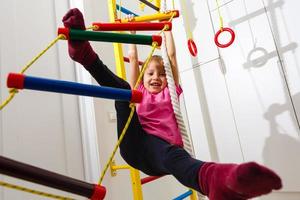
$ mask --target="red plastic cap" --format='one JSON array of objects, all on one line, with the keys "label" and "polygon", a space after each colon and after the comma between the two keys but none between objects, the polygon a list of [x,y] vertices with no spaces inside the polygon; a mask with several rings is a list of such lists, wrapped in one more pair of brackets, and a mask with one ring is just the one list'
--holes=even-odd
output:
[{"label": "red plastic cap", "polygon": [[101,23],[95,22],[93,23],[92,24],[94,32],[95,31],[99,31],[101,26]]},{"label": "red plastic cap", "polygon": [[24,87],[24,85],[25,75],[21,74],[11,73],[9,73],[7,79],[7,87],[10,88],[23,89]]},{"label": "red plastic cap", "polygon": [[142,96],[142,92],[141,92],[137,90],[132,90],[131,101],[131,102],[136,103],[140,103],[141,102],[143,97]]},{"label": "red plastic cap", "polygon": [[179,13],[180,15],[179,10],[173,10],[173,12],[177,13],[173,16],[175,17],[179,17]]},{"label": "red plastic cap", "polygon": [[94,188],[94,192],[91,198],[89,199],[94,200],[103,200],[106,194],[106,190],[105,187],[104,187],[100,185],[96,185],[95,183]]},{"label": "red plastic cap", "polygon": [[58,35],[62,34],[62,36],[63,34],[68,41],[70,39],[70,35],[69,32],[70,34],[70,29],[68,28],[58,28]]},{"label": "red plastic cap", "polygon": [[160,46],[161,46],[162,42],[162,37],[158,35],[152,35],[152,40],[153,42],[157,42],[157,45]]},{"label": "red plastic cap", "polygon": [[171,31],[172,29],[172,23],[170,22],[164,22],[166,26],[167,25],[168,26],[168,30],[166,31]]}]

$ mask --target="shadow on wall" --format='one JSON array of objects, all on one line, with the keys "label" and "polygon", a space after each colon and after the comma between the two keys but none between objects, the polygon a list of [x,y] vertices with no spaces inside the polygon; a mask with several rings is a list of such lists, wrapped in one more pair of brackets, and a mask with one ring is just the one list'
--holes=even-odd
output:
[{"label": "shadow on wall", "polygon": [[[265,119],[269,121],[271,135],[266,139],[263,151],[263,157],[264,163],[268,166],[274,166],[276,171],[280,172],[288,179],[282,181],[286,183],[287,189],[291,188],[300,188],[300,185],[295,185],[295,183],[299,183],[298,178],[299,180],[300,158],[299,118],[296,116],[299,115],[300,103],[300,93],[291,94],[289,82],[285,72],[286,70],[284,64],[284,54],[291,51],[295,62],[299,77],[300,77],[299,67],[295,53],[298,46],[297,42],[291,42],[285,45],[284,46],[280,36],[285,34],[289,35],[289,31],[280,29],[278,23],[278,12],[286,2],[282,0],[275,1],[273,0],[269,0],[265,8],[255,11],[256,15],[265,14],[265,10],[267,10],[270,24],[272,28],[272,32],[276,45],[276,49],[269,53],[265,48],[259,47],[254,43],[253,48],[248,54],[246,62],[243,65],[244,69],[249,70],[252,68],[257,68],[265,66],[269,59],[276,57],[278,57],[278,67],[283,75],[282,84],[285,85],[284,90],[286,100],[286,104],[281,104],[275,103],[270,106],[264,116]],[[293,127],[298,134],[296,137],[290,136],[288,132],[284,130],[276,120],[276,117],[285,112],[289,112],[290,118],[294,122]],[[241,22],[256,17],[250,13],[241,19],[237,20],[231,22],[231,26],[235,26]],[[254,59],[254,55],[260,55]],[[264,200],[268,198],[260,198]],[[291,162],[293,167],[291,169]]]},{"label": "shadow on wall", "polygon": [[[265,144],[263,151],[263,155],[264,163],[268,166],[274,166],[279,173],[284,171],[285,176],[290,179],[286,181],[290,181],[294,179],[299,179],[300,159],[300,137],[293,137],[289,136],[287,132],[280,127],[276,120],[276,116],[280,115],[280,114],[289,110],[291,104],[287,103],[282,105],[278,104],[273,104],[269,107],[268,112],[266,112],[264,117],[269,121],[271,135],[266,139]],[[300,102],[300,93],[298,93],[292,97],[296,102]],[[292,183],[286,182],[290,186],[299,188],[300,186],[296,186]],[[290,112],[291,118],[294,118],[294,113]],[[298,128],[297,124],[294,124],[295,129],[299,129]],[[293,167],[291,169],[291,162]],[[283,184],[285,181],[283,179]]]}]

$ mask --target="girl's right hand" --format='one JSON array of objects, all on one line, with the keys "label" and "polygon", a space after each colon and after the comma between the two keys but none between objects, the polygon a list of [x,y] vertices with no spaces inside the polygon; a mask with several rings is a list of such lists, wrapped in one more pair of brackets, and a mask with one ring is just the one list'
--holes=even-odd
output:
[{"label": "girl's right hand", "polygon": [[[128,14],[130,15],[126,15],[125,18],[129,23],[134,21],[134,15],[132,14]],[[128,31],[132,34],[136,34],[136,31],[134,30]]]},{"label": "girl's right hand", "polygon": [[133,14],[129,14],[125,16],[125,19],[129,22],[133,22],[134,20],[134,15]]}]

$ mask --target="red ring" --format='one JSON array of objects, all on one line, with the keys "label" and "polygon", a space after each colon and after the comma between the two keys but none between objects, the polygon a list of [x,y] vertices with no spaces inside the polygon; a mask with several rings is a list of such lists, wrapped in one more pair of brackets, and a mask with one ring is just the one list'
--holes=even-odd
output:
[{"label": "red ring", "polygon": [[[229,46],[233,43],[235,38],[235,34],[233,30],[229,28],[223,28],[219,30],[215,35],[214,40],[216,45],[221,48],[225,48]],[[229,32],[231,36],[231,40],[226,44],[223,44],[219,43],[218,38],[221,33],[223,32],[225,31]]]},{"label": "red ring", "polygon": [[195,57],[197,54],[197,47],[194,41],[192,40],[194,39],[189,39],[188,42],[188,47],[191,55]]}]

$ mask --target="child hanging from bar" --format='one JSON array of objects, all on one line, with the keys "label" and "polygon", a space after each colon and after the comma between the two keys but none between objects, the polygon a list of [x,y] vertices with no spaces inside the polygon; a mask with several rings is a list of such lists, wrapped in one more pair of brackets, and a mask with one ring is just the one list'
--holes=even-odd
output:
[{"label": "child hanging from bar", "polygon": [[[138,89],[143,93],[143,100],[137,107],[137,111],[135,112],[126,134],[120,146],[121,155],[128,164],[137,169],[149,175],[156,176],[171,174],[180,182],[184,185],[194,189],[209,197],[210,200],[244,200],[269,193],[274,189],[279,190],[282,186],[281,179],[276,173],[266,167],[253,162],[249,162],[240,164],[226,163],[218,163],[202,161],[192,158],[183,148],[183,144],[173,111],[162,58],[159,56],[153,56],[150,61]],[[138,62],[137,50],[135,45],[130,45],[129,57],[131,69],[130,76],[130,84],[118,77],[108,69],[99,58],[92,48],[88,41],[74,41],[68,40],[69,56],[75,61],[81,63],[100,85],[104,86],[129,89],[134,85],[140,72]],[[177,95],[183,93],[179,84],[179,78],[177,66],[175,47],[171,32],[166,32],[166,42],[169,57],[176,86]],[[71,9],[63,18],[64,27],[85,30],[84,20],[81,12],[77,9]],[[117,128],[119,137],[130,114],[129,102],[120,101],[116,101],[115,106],[117,114]]]}]

